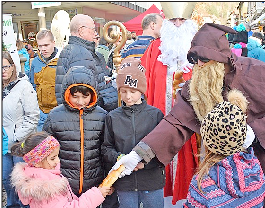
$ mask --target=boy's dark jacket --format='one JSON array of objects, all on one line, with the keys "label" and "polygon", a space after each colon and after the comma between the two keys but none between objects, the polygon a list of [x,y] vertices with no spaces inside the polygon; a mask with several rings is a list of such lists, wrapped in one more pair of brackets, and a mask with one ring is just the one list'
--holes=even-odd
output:
[{"label": "boy's dark jacket", "polygon": [[[63,175],[68,178],[69,182],[74,193],[78,195],[80,185],[82,188],[82,193],[94,186],[98,186],[104,178],[104,174],[100,148],[103,141],[104,133],[104,122],[107,111],[96,105],[97,99],[97,83],[91,70],[81,66],[79,67],[72,67],[67,73],[64,78],[62,88],[63,100],[63,104],[56,107],[50,112],[46,121],[42,129],[55,137],[60,143],[60,151],[59,156],[61,160],[61,170]],[[94,101],[82,110],[72,107],[68,100],[69,92],[69,87],[78,84],[86,85],[95,90],[92,99]],[[83,180],[79,177],[83,175]],[[82,141],[84,142],[82,146]],[[82,172],[82,167],[84,168]]]},{"label": "boy's dark jacket", "polygon": [[[141,104],[130,106],[132,107],[123,106],[112,111],[106,116],[105,125],[104,142],[102,146],[102,152],[106,169],[110,170],[117,160],[117,157],[121,154],[128,154],[137,143],[146,135],[153,130],[154,127],[160,122],[163,117],[163,113],[158,109],[149,105],[144,100]],[[145,168],[132,173],[131,175],[118,179],[113,186],[118,190],[124,191],[147,190],[155,190],[163,188],[165,184],[164,166],[156,159],[154,158],[149,164],[145,165]]]}]

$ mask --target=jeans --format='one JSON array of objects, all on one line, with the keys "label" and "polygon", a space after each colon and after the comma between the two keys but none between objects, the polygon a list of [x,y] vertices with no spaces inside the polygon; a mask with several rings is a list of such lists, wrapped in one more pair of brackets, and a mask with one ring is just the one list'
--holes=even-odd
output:
[{"label": "jeans", "polygon": [[164,208],[164,202],[163,193],[163,189],[158,189],[160,190],[148,191],[117,191],[120,204],[120,208],[139,208],[140,206],[141,201],[143,205],[143,208]]},{"label": "jeans", "polygon": [[24,206],[19,199],[17,193],[15,192],[15,188],[11,186],[10,177],[10,175],[12,171],[15,164],[19,162],[24,162],[22,157],[13,156],[9,153],[2,155],[3,166],[2,173],[2,179],[3,185],[6,191],[7,197],[7,206],[14,207],[27,207],[29,206]]},{"label": "jeans", "polygon": [[42,111],[41,109],[40,112],[40,118],[38,122],[37,129],[38,132],[42,131],[43,126],[47,118],[48,114],[47,114],[43,112]]}]

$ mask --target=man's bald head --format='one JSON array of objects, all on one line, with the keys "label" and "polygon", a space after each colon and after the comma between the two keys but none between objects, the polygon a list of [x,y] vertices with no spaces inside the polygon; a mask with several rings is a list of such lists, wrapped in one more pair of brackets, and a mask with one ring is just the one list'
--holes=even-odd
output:
[{"label": "man's bald head", "polygon": [[76,14],[72,19],[70,23],[70,32],[72,36],[76,36],[89,41],[94,41],[95,35],[95,25],[93,20],[90,16],[82,14]]},{"label": "man's bald head", "polygon": [[82,14],[79,14],[75,15],[72,19],[70,23],[70,31],[71,35],[78,33],[79,28],[82,26],[91,25],[92,28],[94,24],[94,23],[93,19],[90,16]]}]

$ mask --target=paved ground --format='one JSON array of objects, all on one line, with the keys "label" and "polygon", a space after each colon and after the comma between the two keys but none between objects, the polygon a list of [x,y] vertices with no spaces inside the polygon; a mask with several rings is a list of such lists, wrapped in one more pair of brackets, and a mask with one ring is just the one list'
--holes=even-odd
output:
[{"label": "paved ground", "polygon": [[6,206],[6,193],[4,187],[2,190],[2,207]]}]

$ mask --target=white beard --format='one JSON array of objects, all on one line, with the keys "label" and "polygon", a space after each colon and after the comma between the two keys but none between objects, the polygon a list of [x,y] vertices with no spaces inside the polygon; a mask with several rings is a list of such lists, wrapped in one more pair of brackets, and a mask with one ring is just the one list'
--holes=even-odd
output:
[{"label": "white beard", "polygon": [[188,52],[191,46],[191,42],[193,38],[197,31],[197,27],[195,23],[191,20],[186,20],[180,27],[176,27],[171,21],[165,19],[163,22],[161,29],[161,44],[159,47],[160,51],[161,49],[161,55],[156,59],[159,61],[163,63],[163,65],[166,65],[175,70],[188,64],[187,55]]}]

